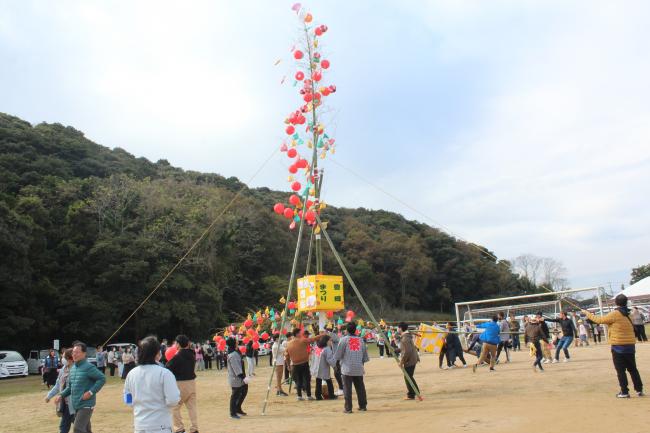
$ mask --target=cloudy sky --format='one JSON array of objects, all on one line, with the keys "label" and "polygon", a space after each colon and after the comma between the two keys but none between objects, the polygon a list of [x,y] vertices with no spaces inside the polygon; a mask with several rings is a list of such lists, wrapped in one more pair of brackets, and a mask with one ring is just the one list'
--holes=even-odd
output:
[{"label": "cloudy sky", "polygon": [[[487,246],[501,258],[511,258],[523,253],[554,257],[565,264],[573,288],[629,281],[630,268],[650,262],[650,55],[650,1],[343,1],[302,2],[329,30],[322,40],[322,52],[333,64],[325,79],[339,90],[328,99],[327,127],[339,145],[333,159],[326,161],[325,200],[338,206],[388,209],[442,228],[459,237]],[[298,40],[300,26],[289,1],[52,1],[0,1],[0,110],[33,122],[59,122],[82,130],[91,140],[157,161],[162,158],[179,167],[248,179],[285,137],[283,119],[299,102],[290,78],[294,74],[289,50]],[[279,153],[250,184],[287,190],[287,157]]]}]

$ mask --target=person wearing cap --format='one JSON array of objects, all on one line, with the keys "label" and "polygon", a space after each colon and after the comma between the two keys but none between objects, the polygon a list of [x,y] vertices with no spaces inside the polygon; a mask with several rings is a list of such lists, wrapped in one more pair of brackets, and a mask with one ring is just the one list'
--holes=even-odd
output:
[{"label": "person wearing cap", "polygon": [[[550,332],[548,326],[545,321],[545,319],[541,311],[538,311],[535,316],[542,332],[544,336],[544,341],[548,342],[550,338]],[[543,358],[542,363],[548,363],[552,362],[551,353],[547,343],[545,344],[541,344]]]},{"label": "person wearing cap", "polygon": [[617,375],[621,391],[615,396],[618,398],[630,398],[626,372],[630,373],[634,388],[639,397],[644,396],[642,381],[636,365],[635,354],[635,349],[636,339],[634,333],[634,327],[630,318],[630,311],[627,306],[628,299],[624,294],[620,294],[614,299],[617,306],[615,310],[604,316],[597,316],[586,310],[581,311],[589,319],[595,323],[608,325],[608,339],[611,346],[611,350],[613,362]]},{"label": "person wearing cap", "polygon": [[529,321],[525,329],[527,340],[535,349],[535,361],[533,364],[533,369],[536,373],[538,367],[540,371],[544,371],[542,364],[543,353],[542,348],[541,341],[548,345],[548,337],[544,333],[542,329],[541,323],[536,317],[532,317]]}]

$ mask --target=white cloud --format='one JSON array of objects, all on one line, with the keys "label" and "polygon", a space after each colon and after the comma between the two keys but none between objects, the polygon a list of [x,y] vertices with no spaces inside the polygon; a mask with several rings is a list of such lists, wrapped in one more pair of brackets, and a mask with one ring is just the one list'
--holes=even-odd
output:
[{"label": "white cloud", "polygon": [[[471,241],[482,243],[505,258],[528,252],[562,259],[576,281],[587,281],[590,275],[610,275],[647,261],[650,212],[646,199],[650,194],[650,85],[650,59],[647,55],[650,4],[643,2],[465,1],[378,3],[374,1],[314,3],[315,14],[330,26],[326,54],[333,61],[332,78],[340,90],[331,103],[339,118],[331,120],[339,145],[335,158],[433,217],[433,221]],[[21,2],[0,12],[0,55],[9,60],[0,71],[0,109],[36,122],[43,121],[71,124],[102,145],[123,147],[138,156],[169,159],[174,166],[247,178],[282,139],[281,118],[296,105],[290,94],[290,80],[282,87],[278,81],[293,71],[288,61],[274,67],[275,59],[288,57],[297,22],[288,10],[292,2],[132,2],[128,3],[69,1],[61,3]],[[424,219],[332,164],[327,164],[326,200],[334,204],[392,209],[415,219]],[[285,188],[286,158],[277,157],[253,184]]]}]

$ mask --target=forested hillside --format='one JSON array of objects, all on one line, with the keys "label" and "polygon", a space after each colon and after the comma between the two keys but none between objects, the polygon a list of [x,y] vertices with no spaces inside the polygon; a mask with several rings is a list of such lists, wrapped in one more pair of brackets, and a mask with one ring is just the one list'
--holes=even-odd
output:
[{"label": "forested hillside", "polygon": [[[57,124],[34,125],[0,112],[0,321],[0,348],[25,348],[47,345],[53,337],[68,341],[76,337],[91,343],[101,342],[124,320],[242,186],[237,178],[181,170],[162,160],[154,163],[117,148],[112,150],[89,141],[79,130]],[[130,340],[149,332],[168,337],[182,331],[196,337],[207,337],[212,330],[259,306],[274,305],[286,290],[297,233],[287,230],[285,220],[271,211],[274,202],[287,199],[287,194],[262,188],[246,191],[196,251],[144,307],[118,337]],[[410,221],[393,212],[327,207],[322,218],[331,222],[328,229],[365,298],[380,316],[389,308],[450,311],[454,302],[531,291],[531,285],[513,273],[507,260],[495,262],[476,248],[424,224]],[[331,254],[325,252],[325,270],[340,273]],[[354,308],[356,303],[349,290],[347,302]],[[298,268],[305,270],[305,257]]]}]

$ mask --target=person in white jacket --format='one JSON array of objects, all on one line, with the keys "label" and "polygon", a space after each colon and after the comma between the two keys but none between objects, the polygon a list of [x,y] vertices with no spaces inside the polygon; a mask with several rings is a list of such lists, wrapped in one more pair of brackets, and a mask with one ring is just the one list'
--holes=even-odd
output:
[{"label": "person in white jacket", "polygon": [[180,393],[173,373],[159,364],[161,356],[160,344],[155,337],[151,336],[141,341],[138,353],[138,366],[132,369],[127,375],[124,388],[124,396],[125,402],[133,407],[135,433],[164,432],[172,432],[172,419],[171,410],[180,402]]}]

